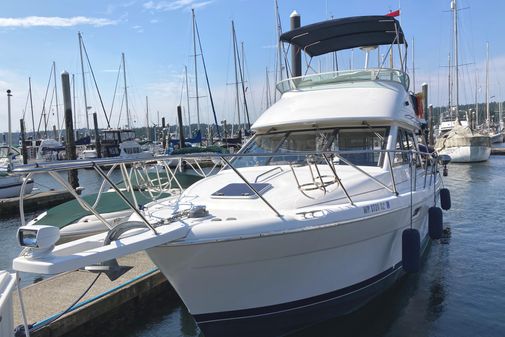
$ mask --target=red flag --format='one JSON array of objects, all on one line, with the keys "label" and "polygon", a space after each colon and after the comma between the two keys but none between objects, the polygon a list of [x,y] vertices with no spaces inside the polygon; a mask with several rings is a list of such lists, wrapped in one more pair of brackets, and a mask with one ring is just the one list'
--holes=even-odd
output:
[{"label": "red flag", "polygon": [[396,17],[400,16],[400,10],[395,10],[397,11],[392,11],[389,13],[384,16],[395,17]]}]

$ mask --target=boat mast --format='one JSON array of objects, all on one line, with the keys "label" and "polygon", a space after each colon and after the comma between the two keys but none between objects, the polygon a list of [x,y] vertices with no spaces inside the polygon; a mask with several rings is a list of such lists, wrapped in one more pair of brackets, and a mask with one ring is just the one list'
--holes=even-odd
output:
[{"label": "boat mast", "polygon": [[191,120],[190,113],[190,105],[189,90],[188,75],[187,71],[187,67],[185,64],[185,77],[186,93],[187,109],[188,121],[189,131],[190,139],[192,136]]},{"label": "boat mast", "polygon": [[33,105],[32,92],[31,81],[31,77],[29,77],[29,87],[30,105],[31,109],[32,125],[33,135],[33,139],[35,139],[35,129],[34,112]]},{"label": "boat mast", "polygon": [[453,12],[454,46],[454,56],[455,78],[455,98],[456,118],[459,123],[459,75],[458,40],[458,29],[457,10],[458,12],[457,5],[457,0],[452,0],[451,5],[451,9]]},{"label": "boat mast", "polygon": [[192,12],[193,34],[193,39],[194,55],[195,87],[196,99],[197,121],[197,130],[201,132],[200,125],[200,116],[199,97],[198,80],[197,59],[196,37],[196,20],[195,15],[194,8],[192,8]]},{"label": "boat mast", "polygon": [[278,5],[278,0],[274,1],[275,6],[276,28],[277,37],[276,35],[277,49],[277,58],[275,75],[274,88],[274,102],[276,102],[278,98],[277,97],[278,94],[275,85],[283,79],[283,63],[282,50],[283,46],[281,40],[280,42],[280,37],[282,33],[282,29]]},{"label": "boat mast", "polygon": [[476,108],[475,115],[475,125],[478,125],[479,119],[479,111],[478,94],[479,90],[478,85],[478,78],[476,74],[476,78],[475,95],[475,104]]},{"label": "boat mast", "polygon": [[78,32],[79,44],[80,55],[81,67],[82,74],[83,90],[83,94],[85,107],[86,125],[88,134],[90,129],[89,123],[88,108],[86,89],[84,67],[82,47],[82,36],[80,32]]},{"label": "boat mast", "polygon": [[55,94],[56,108],[57,123],[58,133],[58,142],[61,138],[61,129],[59,117],[58,98],[57,82],[56,75],[55,61],[53,61],[53,69],[54,89]]},{"label": "boat mast", "polygon": [[268,109],[271,105],[271,100],[270,85],[269,81],[268,66],[266,69],[266,93],[265,91],[266,99],[266,108]]},{"label": "boat mast", "polygon": [[128,101],[127,87],[126,74],[125,59],[125,55],[123,51],[122,56],[123,71],[124,87],[125,103],[126,107],[127,127],[129,130],[130,128],[130,119]]},{"label": "boat mast", "polygon": [[[251,125],[250,122],[249,114],[246,96],[246,90],[244,76],[245,78],[245,56],[244,47],[244,43],[242,40],[241,44],[241,48],[242,60],[241,67],[239,67],[240,75],[241,80],[243,97],[244,109],[244,124],[247,119],[247,129],[249,130]],[[240,60],[240,53],[239,55],[239,62]]]},{"label": "boat mast", "polygon": [[[451,55],[449,52],[448,57],[448,70],[449,68],[448,77],[448,109],[449,115],[452,119],[452,80],[451,75],[452,71],[451,66]],[[456,117],[457,119],[457,115],[456,113]]]},{"label": "boat mast", "polygon": [[235,81],[236,101],[237,111],[238,121],[239,131],[242,127],[240,115],[240,102],[238,76],[238,71],[237,67],[239,66],[237,63],[237,56],[236,35],[234,26],[234,22],[232,19],[232,31],[233,47],[234,61]]},{"label": "boat mast", "polygon": [[74,135],[75,139],[77,140],[78,136],[77,138],[78,131],[77,133],[77,126],[76,107],[76,103],[75,96],[76,98],[75,91],[75,76],[76,75],[72,74],[72,84],[73,108]]},{"label": "boat mast", "polygon": [[490,43],[486,42],[486,115],[487,119],[486,124],[487,122],[487,128],[490,128],[491,124],[490,118],[489,99],[489,44]]},{"label": "boat mast", "polygon": [[149,120],[149,109],[148,96],[146,96],[146,136],[148,141],[150,141],[150,137]]},{"label": "boat mast", "polygon": [[415,78],[415,39],[413,36],[412,41],[412,72],[413,82],[412,80],[413,86],[413,91],[415,94],[416,90],[415,83],[416,85]]}]

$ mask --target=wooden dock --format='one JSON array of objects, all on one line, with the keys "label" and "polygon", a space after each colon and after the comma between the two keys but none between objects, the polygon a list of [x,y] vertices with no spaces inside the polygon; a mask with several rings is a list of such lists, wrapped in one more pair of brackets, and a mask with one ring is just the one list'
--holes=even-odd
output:
[{"label": "wooden dock", "polygon": [[[68,191],[53,190],[52,191],[40,192],[34,192],[24,197],[24,211],[29,212],[46,209],[60,204],[73,198]],[[14,197],[12,198],[8,198],[0,199],[0,218],[5,218],[19,216],[19,197]]]},{"label": "wooden dock", "polygon": [[[115,327],[130,325],[134,318],[158,299],[178,302],[178,297],[166,278],[162,275],[144,252],[140,252],[118,259],[119,265],[134,267],[114,281],[110,281],[105,274],[101,274],[89,292],[71,310],[60,317],[58,316],[77,300],[96,278],[97,274],[84,271],[76,271],[62,274],[28,286],[22,289],[22,295],[29,325],[37,322],[35,327],[40,329],[30,333],[31,337],[76,337],[95,336],[100,331],[114,331]],[[19,300],[16,292],[13,297],[14,307],[14,326],[22,325],[22,319]]]}]

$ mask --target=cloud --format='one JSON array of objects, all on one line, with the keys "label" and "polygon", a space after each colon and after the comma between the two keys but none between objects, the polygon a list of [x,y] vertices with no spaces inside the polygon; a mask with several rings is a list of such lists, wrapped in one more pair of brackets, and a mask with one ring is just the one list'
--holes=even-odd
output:
[{"label": "cloud", "polygon": [[198,8],[202,8],[208,5],[213,2],[212,0],[208,1],[188,0],[176,0],[174,1],[149,1],[143,4],[144,8],[149,10],[166,11],[170,11],[182,9]]},{"label": "cloud", "polygon": [[116,25],[119,21],[102,18],[98,18],[84,17],[82,16],[66,18],[60,17],[49,17],[29,16],[31,17],[17,18],[0,18],[0,27],[21,27],[25,28],[32,27],[39,27],[43,26],[48,27],[68,27],[80,25],[89,25],[99,27],[110,25]]},{"label": "cloud", "polygon": [[144,32],[144,30],[142,26],[140,25],[134,25],[136,26],[132,26],[132,30],[133,28],[136,32],[140,33]]}]

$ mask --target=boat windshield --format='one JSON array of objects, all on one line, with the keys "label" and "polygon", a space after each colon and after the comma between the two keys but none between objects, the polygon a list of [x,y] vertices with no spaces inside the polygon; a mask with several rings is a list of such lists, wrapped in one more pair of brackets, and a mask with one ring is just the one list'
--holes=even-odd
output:
[{"label": "boat windshield", "polygon": [[385,150],[386,142],[390,127],[359,127],[357,128],[336,128],[282,132],[256,135],[241,152],[248,156],[239,156],[233,162],[234,167],[240,167],[307,163],[307,156],[314,152],[333,151],[353,151],[356,153],[342,153],[342,157],[355,165],[382,166],[382,157],[380,152],[370,152],[374,150]]}]

